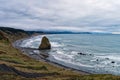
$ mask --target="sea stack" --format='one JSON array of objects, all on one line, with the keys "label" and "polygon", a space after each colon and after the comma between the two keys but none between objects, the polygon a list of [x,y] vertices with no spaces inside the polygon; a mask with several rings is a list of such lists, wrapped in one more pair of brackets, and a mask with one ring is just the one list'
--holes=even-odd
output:
[{"label": "sea stack", "polygon": [[46,50],[51,49],[51,45],[48,38],[47,38],[45,35],[42,39],[41,43],[39,47],[39,50]]}]

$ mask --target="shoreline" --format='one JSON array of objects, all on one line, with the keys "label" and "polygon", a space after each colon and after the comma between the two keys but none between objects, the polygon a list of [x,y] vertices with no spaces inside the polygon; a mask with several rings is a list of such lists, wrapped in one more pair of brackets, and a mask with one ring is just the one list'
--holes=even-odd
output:
[{"label": "shoreline", "polygon": [[[34,59],[38,61],[47,62],[47,63],[52,65],[58,67],[68,70],[70,70],[74,72],[77,72],[83,75],[89,75],[93,73],[86,72],[81,70],[75,69],[71,67],[68,67],[64,65],[60,64],[56,62],[51,61],[47,59],[43,56],[39,54],[37,54],[33,51],[35,50],[39,50],[38,49],[30,48],[23,48],[19,46],[22,42],[23,41],[27,39],[29,39],[33,37],[33,36],[28,38],[24,38],[16,41],[13,43],[12,42],[13,47],[19,49],[22,53],[23,54],[29,56],[29,57]],[[42,54],[44,54],[43,52]],[[31,53],[32,53],[32,54],[31,55]]]}]

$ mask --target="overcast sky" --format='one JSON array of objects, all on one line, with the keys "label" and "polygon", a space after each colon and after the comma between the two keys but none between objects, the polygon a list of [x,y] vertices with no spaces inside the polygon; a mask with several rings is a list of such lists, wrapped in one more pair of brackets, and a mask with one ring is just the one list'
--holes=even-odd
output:
[{"label": "overcast sky", "polygon": [[28,30],[59,30],[78,31],[83,31],[102,32],[108,32],[119,33],[120,31],[120,0],[0,0],[0,26],[6,26],[10,27],[23,29]]}]

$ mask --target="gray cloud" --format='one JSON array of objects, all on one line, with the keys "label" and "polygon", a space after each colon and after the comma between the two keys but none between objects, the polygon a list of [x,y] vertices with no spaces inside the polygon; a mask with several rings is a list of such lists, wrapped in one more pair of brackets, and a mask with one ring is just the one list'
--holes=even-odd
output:
[{"label": "gray cloud", "polygon": [[111,32],[116,33],[120,32],[120,14],[119,6],[120,8],[120,1],[108,0],[67,0],[18,0],[0,0],[0,25],[3,26],[10,26],[15,28],[19,28],[27,30],[57,30],[84,31],[106,32]]}]

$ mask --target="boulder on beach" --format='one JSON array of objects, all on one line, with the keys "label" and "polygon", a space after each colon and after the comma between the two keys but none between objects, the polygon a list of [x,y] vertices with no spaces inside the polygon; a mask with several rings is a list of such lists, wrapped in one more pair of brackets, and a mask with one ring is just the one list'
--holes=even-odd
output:
[{"label": "boulder on beach", "polygon": [[51,45],[49,40],[45,35],[42,39],[41,43],[39,47],[39,50],[44,50],[51,49]]}]

